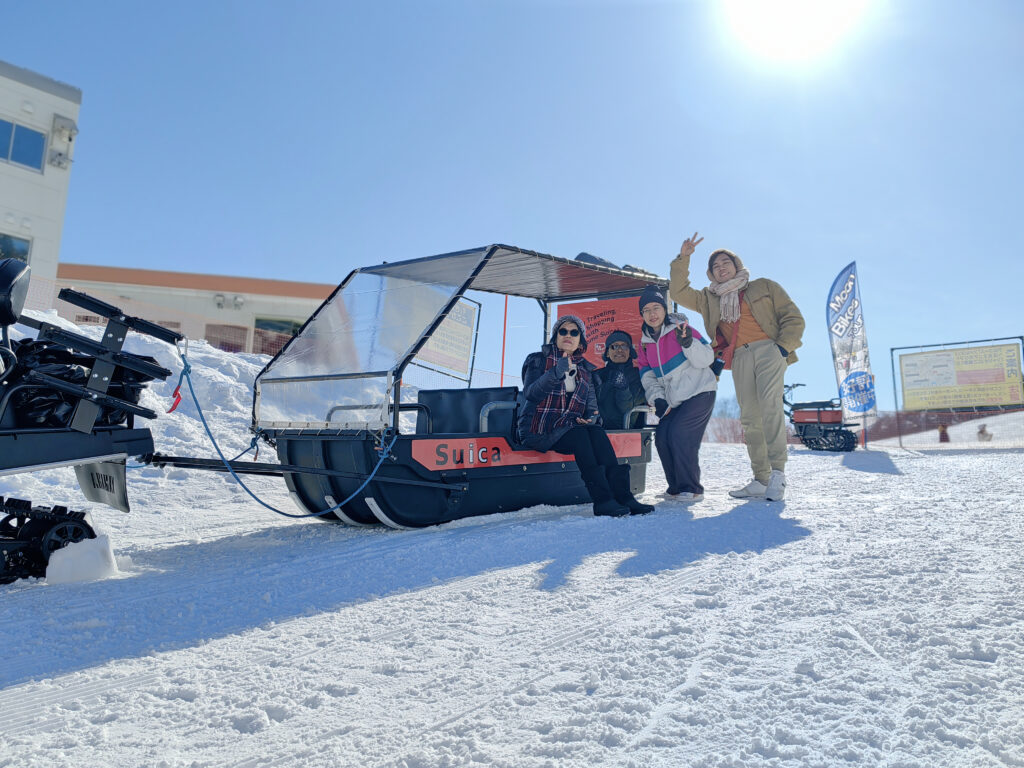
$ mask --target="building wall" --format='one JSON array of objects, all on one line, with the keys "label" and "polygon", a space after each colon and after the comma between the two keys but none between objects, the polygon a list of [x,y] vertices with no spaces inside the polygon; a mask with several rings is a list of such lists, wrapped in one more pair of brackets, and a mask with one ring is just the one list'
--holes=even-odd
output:
[{"label": "building wall", "polygon": [[[69,264],[59,265],[55,288],[73,288],[114,305],[129,315],[141,317],[181,332],[192,339],[206,339],[219,348],[234,351],[274,354],[291,336],[291,331],[301,325],[334,289],[334,285],[125,268]],[[99,323],[101,319],[89,317],[89,311],[58,300],[56,306],[59,315],[79,324]]]},{"label": "building wall", "polygon": [[[27,167],[11,159],[10,145],[0,146],[0,237],[0,242],[12,243],[29,242],[28,260],[35,276],[28,301],[30,306],[52,306],[52,295],[41,295],[51,290],[57,269],[81,97],[81,90],[0,60],[0,135],[4,135],[8,124],[29,130],[25,135],[32,139],[37,133],[44,135],[41,168]],[[21,256],[21,253],[5,253],[5,256]]]}]

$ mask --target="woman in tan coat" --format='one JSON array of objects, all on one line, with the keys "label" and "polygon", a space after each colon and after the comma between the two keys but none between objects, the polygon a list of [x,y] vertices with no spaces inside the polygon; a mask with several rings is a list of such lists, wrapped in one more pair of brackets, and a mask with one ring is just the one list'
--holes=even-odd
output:
[{"label": "woman in tan coat", "polygon": [[786,485],[785,468],[787,434],[782,402],[784,377],[787,366],[796,361],[795,349],[800,346],[805,323],[800,311],[779,284],[765,278],[750,280],[749,273],[737,255],[723,248],[710,254],[707,272],[710,286],[697,290],[690,285],[689,260],[702,239],[695,234],[685,241],[670,267],[670,297],[678,303],[701,314],[707,331],[727,369],[731,370],[754,479],[744,487],[729,492],[735,498],[784,499]]}]

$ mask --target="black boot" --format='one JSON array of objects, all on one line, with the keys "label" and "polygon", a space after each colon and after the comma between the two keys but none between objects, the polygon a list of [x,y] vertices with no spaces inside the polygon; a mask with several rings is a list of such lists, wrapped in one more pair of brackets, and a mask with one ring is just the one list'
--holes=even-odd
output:
[{"label": "black boot", "polygon": [[593,502],[594,514],[598,516],[613,516],[618,517],[630,515],[630,510],[615,500],[612,493],[605,475],[605,469],[599,466],[588,470],[580,469],[582,477]]},{"label": "black boot", "polygon": [[610,489],[615,500],[620,504],[628,508],[631,515],[641,515],[653,512],[656,507],[638,501],[630,491],[630,466],[621,464],[607,471]]}]

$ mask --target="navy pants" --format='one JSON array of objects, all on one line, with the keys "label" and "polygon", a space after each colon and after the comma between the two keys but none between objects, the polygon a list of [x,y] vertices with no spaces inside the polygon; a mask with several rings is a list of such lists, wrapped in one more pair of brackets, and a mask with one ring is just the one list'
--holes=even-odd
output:
[{"label": "navy pants", "polygon": [[700,444],[714,408],[716,393],[712,391],[699,394],[674,407],[657,425],[655,436],[656,445],[668,485],[668,493],[673,494],[684,492],[702,494],[704,489],[700,481],[699,452]]}]

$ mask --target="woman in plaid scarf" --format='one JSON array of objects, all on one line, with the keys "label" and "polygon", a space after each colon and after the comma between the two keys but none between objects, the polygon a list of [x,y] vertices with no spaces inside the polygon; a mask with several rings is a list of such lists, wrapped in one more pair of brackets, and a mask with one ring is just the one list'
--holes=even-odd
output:
[{"label": "woman in plaid scarf", "polygon": [[540,451],[553,451],[573,455],[594,505],[595,515],[622,516],[652,512],[654,507],[638,502],[629,490],[629,465],[620,465],[606,433],[601,425],[593,377],[595,366],[582,356],[587,346],[584,323],[577,316],[565,315],[555,322],[549,344],[543,346],[541,351],[528,356],[523,367],[523,398],[519,413],[518,426],[523,448]]}]

